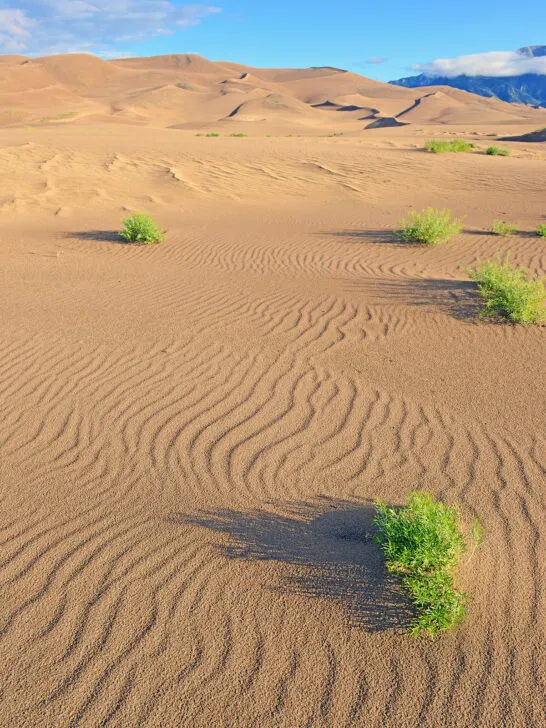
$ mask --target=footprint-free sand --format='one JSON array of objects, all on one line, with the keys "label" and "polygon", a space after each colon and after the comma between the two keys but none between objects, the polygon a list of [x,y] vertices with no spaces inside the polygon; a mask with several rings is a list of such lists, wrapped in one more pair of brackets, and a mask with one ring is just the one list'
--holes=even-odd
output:
[{"label": "footprint-free sand", "polygon": [[[220,138],[196,137],[194,130],[86,119],[18,125],[0,130],[1,482],[0,726],[7,727],[322,728],[538,728],[543,725],[542,692],[544,484],[545,468],[544,328],[503,326],[478,319],[480,301],[464,270],[482,258],[511,249],[512,260],[545,274],[545,241],[531,233],[545,218],[546,150],[542,144],[507,142],[513,156],[498,159],[477,153],[434,155],[421,151],[426,138],[463,136],[484,150],[493,137],[528,132],[538,125],[524,118],[477,123],[476,110],[457,126],[425,124],[363,131],[347,127],[344,137],[323,137],[331,121],[287,137],[286,120],[243,127],[247,139],[227,136],[236,126],[219,127]],[[375,497],[397,505],[418,488],[458,505],[465,521],[478,514],[486,531],[483,546],[463,559],[456,578],[472,599],[464,624],[435,642],[407,636],[411,610],[396,581],[387,576],[371,522]],[[447,245],[429,248],[403,244],[392,234],[401,215],[428,205],[451,208],[465,229]],[[116,235],[122,217],[135,208],[150,211],[166,230],[166,242],[156,246],[124,245]],[[519,236],[501,239],[487,232],[494,217],[517,222]]]}]

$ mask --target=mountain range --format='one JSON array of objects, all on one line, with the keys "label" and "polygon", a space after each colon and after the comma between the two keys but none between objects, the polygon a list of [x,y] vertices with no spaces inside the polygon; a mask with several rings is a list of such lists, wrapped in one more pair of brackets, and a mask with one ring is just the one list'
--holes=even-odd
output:
[{"label": "mountain range", "polygon": [[[428,86],[447,86],[463,90],[486,97],[494,97],[507,102],[528,104],[534,106],[546,107],[546,75],[542,74],[528,73],[515,76],[460,75],[454,76],[439,76],[422,73],[418,75],[390,81],[391,84],[408,88],[418,88]],[[530,46],[519,49],[517,52],[524,55],[535,57],[546,57],[546,45],[541,46]]]}]

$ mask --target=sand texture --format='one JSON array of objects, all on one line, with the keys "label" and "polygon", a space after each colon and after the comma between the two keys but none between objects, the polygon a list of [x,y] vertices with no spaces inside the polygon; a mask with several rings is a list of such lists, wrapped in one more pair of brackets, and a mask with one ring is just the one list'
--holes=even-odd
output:
[{"label": "sand texture", "polygon": [[[330,70],[261,72],[267,96],[237,91],[237,84],[258,85],[251,72],[230,63],[220,69],[231,90],[225,95],[205,90],[218,65],[200,59],[192,83],[205,89],[188,115],[198,117],[200,104],[225,117],[237,106],[226,96],[241,95],[241,118],[262,117],[259,136],[226,120],[221,138],[196,138],[193,130],[152,127],[180,122],[169,91],[135,92],[138,74],[178,79],[173,58],[108,63],[89,58],[73,73],[57,59],[12,62],[0,94],[14,93],[30,64],[37,94],[54,75],[56,93],[87,100],[86,118],[0,129],[1,430],[0,475],[0,727],[133,728],[540,728],[543,713],[545,408],[545,327],[516,327],[480,321],[477,292],[464,270],[480,258],[511,249],[513,260],[545,273],[545,241],[531,233],[545,218],[546,152],[544,145],[510,142],[508,159],[474,154],[432,155],[421,151],[425,138],[465,136],[484,149],[495,135],[520,135],[540,126],[534,111],[443,89],[406,112],[410,125],[364,131],[366,121],[346,120],[355,130],[343,137],[321,138],[332,115],[355,114],[313,107],[331,99],[353,106],[360,87],[369,107],[380,108],[383,85]],[[456,578],[472,599],[465,624],[435,642],[406,635],[412,609],[371,537],[374,498],[398,505],[414,489],[425,489],[459,507],[466,522],[478,514],[486,531],[482,548],[464,557]],[[402,244],[392,232],[402,214],[427,205],[450,208],[464,220],[464,232],[445,246],[427,248]],[[151,211],[166,230],[166,241],[157,247],[123,244],[116,235],[122,217],[136,208]],[[104,89],[128,100],[119,113],[143,114],[146,122],[119,124],[103,108]],[[487,233],[496,216],[516,222],[521,234],[508,240]],[[410,107],[412,91],[392,87],[387,91]],[[300,124],[299,137],[286,138],[286,115]],[[426,115],[443,116],[448,123],[435,127]],[[226,136],[231,129],[250,133],[246,139]]]}]

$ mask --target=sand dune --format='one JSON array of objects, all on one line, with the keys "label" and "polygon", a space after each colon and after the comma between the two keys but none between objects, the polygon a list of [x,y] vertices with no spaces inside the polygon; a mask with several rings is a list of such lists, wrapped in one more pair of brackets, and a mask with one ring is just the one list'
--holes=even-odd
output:
[{"label": "sand dune", "polygon": [[[334,69],[262,70],[175,56],[110,62],[85,59],[68,73],[64,59],[4,62],[18,78],[31,73],[23,98],[46,86],[81,99],[79,117],[0,129],[1,308],[0,387],[2,393],[0,555],[1,727],[353,728],[538,728],[543,725],[541,651],[544,623],[543,563],[545,446],[544,429],[544,328],[503,326],[479,321],[476,290],[465,268],[499,250],[538,273],[546,271],[545,244],[530,232],[544,219],[544,150],[540,144],[510,144],[509,159],[480,155],[494,135],[527,133],[538,126],[533,111],[503,104],[471,101],[437,91],[398,119],[416,117],[405,127],[364,130],[359,101],[376,116],[411,108],[414,94],[366,81]],[[478,514],[486,531],[482,548],[464,558],[456,578],[472,599],[465,623],[436,642],[412,639],[406,632],[412,611],[398,583],[386,574],[381,553],[371,536],[374,498],[397,504],[413,489],[426,489],[459,507],[466,522]],[[465,231],[445,247],[425,248],[401,244],[393,232],[401,215],[427,205],[448,206],[465,221]],[[157,247],[122,244],[117,234],[121,218],[134,209],[150,210],[166,229],[166,241]],[[465,136],[478,144],[474,154],[434,155],[423,152],[425,138]],[[487,233],[495,216],[516,221],[522,234],[508,240]],[[211,139],[194,135],[214,118],[223,136]],[[346,136],[322,138],[346,114]],[[227,136],[242,127],[258,131],[244,140]],[[287,138],[285,130],[299,124],[300,137]]]},{"label": "sand dune", "polygon": [[477,96],[471,94],[461,97],[438,90],[417,99],[413,105],[396,116],[402,118],[405,122],[446,124],[463,123],[486,124],[508,122],[516,122],[522,119],[520,107],[508,105],[501,102],[496,104],[487,99],[485,108]]},{"label": "sand dune", "polygon": [[[263,69],[225,62],[213,62],[194,54],[174,55],[106,61],[88,54],[69,54],[32,59],[16,56],[0,56],[0,66],[3,70],[0,86],[0,124],[9,126],[42,123],[77,123],[119,122],[160,127],[200,128],[235,116],[244,105],[239,119],[259,127],[262,121],[276,122],[278,131],[289,132],[301,125],[308,130],[315,126],[318,134],[334,122],[340,129],[349,133],[360,131],[367,125],[359,123],[373,112],[380,117],[405,116],[405,123],[436,124],[497,123],[501,122],[546,123],[546,112],[521,105],[513,105],[451,89],[407,89],[382,83],[339,69],[328,67],[301,69]],[[273,102],[274,98],[282,98],[282,107],[291,111],[280,114],[281,103]],[[333,118],[330,112],[335,104],[340,112]]]}]

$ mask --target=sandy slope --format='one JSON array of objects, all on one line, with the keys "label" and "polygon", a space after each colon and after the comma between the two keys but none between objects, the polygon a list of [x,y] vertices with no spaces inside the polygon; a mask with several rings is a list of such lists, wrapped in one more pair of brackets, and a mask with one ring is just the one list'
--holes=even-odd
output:
[{"label": "sandy slope", "polygon": [[[544,272],[545,245],[537,236],[497,239],[486,233],[493,217],[504,216],[530,232],[544,216],[545,151],[538,145],[510,144],[514,156],[502,160],[481,155],[429,155],[419,150],[426,134],[411,127],[364,132],[358,138],[196,138],[192,132],[115,126],[54,126],[0,132],[1,308],[0,387],[2,392],[1,471],[0,726],[224,728],[382,727],[537,728],[542,725],[540,644],[543,637],[544,431],[544,330],[478,323],[476,297],[463,269],[480,257],[511,248],[515,260]],[[414,488],[425,488],[459,506],[467,519],[478,513],[487,533],[483,548],[463,561],[458,578],[473,600],[465,624],[436,643],[413,640],[403,633],[409,614],[405,598],[384,572],[381,556],[370,537],[373,498],[399,503]],[[398,244],[391,231],[402,213],[427,204],[449,206],[466,220],[466,231],[449,245],[432,250]],[[127,209],[150,209],[167,228],[167,242],[155,248],[120,244],[114,233]],[[463,132],[484,148],[491,140],[464,126]],[[461,134],[461,129],[440,128],[433,133]]]}]

